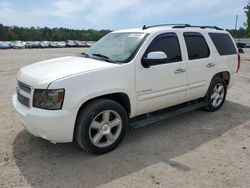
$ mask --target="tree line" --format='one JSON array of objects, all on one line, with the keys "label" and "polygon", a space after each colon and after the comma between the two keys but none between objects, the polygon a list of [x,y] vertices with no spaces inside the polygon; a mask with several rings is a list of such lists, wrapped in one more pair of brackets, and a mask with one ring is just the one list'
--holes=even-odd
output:
[{"label": "tree line", "polygon": [[[0,25],[0,41],[11,41],[15,40],[30,41],[61,41],[70,40],[91,41],[96,41],[98,40],[108,33],[112,31],[110,30],[97,30],[91,29],[85,30],[81,30],[62,28],[54,28],[42,27],[44,28],[36,27],[29,27],[31,28],[12,26],[5,26],[1,24]],[[232,35],[234,38],[238,38],[249,37],[248,30],[249,29],[240,28],[237,30],[228,30]]]},{"label": "tree line", "polygon": [[85,30],[81,30],[62,28],[54,28],[42,27],[44,28],[36,27],[29,27],[31,28],[12,26],[5,26],[1,24],[0,25],[0,41],[11,41],[15,40],[30,41],[44,41],[42,40],[51,41],[60,41],[71,40],[92,41],[96,41],[108,33],[112,31],[110,30],[97,30],[91,29]]},{"label": "tree line", "polygon": [[245,23],[247,27],[246,30],[246,37],[250,37],[250,0],[249,0],[248,4],[244,7],[244,10],[247,18],[247,22]]},{"label": "tree line", "polygon": [[236,30],[234,29],[226,30],[235,38],[243,38],[247,37],[246,29],[242,28],[240,28]]}]

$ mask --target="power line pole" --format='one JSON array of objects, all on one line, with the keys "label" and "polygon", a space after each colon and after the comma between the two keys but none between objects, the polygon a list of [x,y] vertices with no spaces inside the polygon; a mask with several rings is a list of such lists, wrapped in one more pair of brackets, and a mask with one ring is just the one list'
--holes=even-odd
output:
[{"label": "power line pole", "polygon": [[235,30],[236,31],[237,30],[238,22],[238,15],[236,15]]}]

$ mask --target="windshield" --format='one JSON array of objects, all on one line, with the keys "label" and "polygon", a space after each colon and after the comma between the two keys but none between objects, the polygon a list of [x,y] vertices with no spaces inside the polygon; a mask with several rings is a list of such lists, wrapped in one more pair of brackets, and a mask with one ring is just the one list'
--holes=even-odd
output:
[{"label": "windshield", "polygon": [[142,42],[145,36],[145,33],[110,33],[105,36],[97,42],[90,48],[84,53],[87,55],[91,58],[96,58],[105,60],[111,62],[125,62],[129,60],[134,54]]}]

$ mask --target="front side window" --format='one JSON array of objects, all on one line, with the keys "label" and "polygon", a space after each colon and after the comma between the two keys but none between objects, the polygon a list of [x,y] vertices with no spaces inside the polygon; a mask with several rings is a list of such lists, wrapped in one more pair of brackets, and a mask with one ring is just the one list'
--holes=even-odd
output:
[{"label": "front side window", "polygon": [[164,52],[167,56],[167,62],[165,63],[170,63],[175,62],[182,61],[182,59],[180,47],[177,35],[174,33],[165,33],[167,34],[162,34],[156,37],[151,43],[146,51],[145,55],[143,56],[147,56],[148,53],[153,52],[160,51]]},{"label": "front side window", "polygon": [[100,57],[101,58],[106,57],[107,60],[107,58],[112,62],[127,62],[136,52],[144,40],[147,35],[144,33],[110,33],[105,36],[97,42],[89,49],[85,52],[86,55],[91,58],[96,58]]},{"label": "front side window", "polygon": [[192,60],[206,58],[210,56],[210,51],[206,41],[203,35],[199,33],[193,32],[185,32],[184,34],[184,38],[185,40],[188,53],[188,56],[189,60]]}]

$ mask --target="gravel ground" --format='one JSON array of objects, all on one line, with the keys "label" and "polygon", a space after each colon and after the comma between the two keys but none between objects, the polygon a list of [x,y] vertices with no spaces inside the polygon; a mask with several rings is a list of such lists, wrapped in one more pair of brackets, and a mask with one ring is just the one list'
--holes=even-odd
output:
[{"label": "gravel ground", "polygon": [[242,56],[243,61],[238,83],[229,90],[226,103],[220,111],[213,113],[209,113],[199,110],[193,111],[150,126],[138,129],[131,129],[123,143],[113,152],[100,156],[94,156],[83,151],[76,144],[52,144],[47,141],[33,136],[26,131],[16,117],[11,102],[12,95],[15,91],[15,76],[18,69],[23,66],[38,61],[56,57],[79,54],[83,49],[35,49],[33,50],[8,50],[0,51],[0,180],[0,187],[49,187],[93,187],[97,186],[104,187],[250,187],[250,58],[250,53],[249,49]]}]

